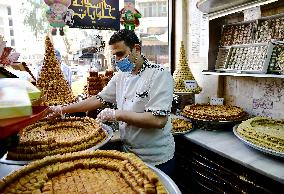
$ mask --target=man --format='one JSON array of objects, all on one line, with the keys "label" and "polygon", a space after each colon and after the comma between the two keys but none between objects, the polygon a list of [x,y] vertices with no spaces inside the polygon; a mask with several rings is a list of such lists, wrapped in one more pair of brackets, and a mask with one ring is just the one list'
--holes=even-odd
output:
[{"label": "man", "polygon": [[62,62],[62,58],[60,52],[57,50],[55,50],[55,54],[61,66],[61,69],[64,75],[65,80],[67,80],[69,87],[71,87],[72,81],[72,73],[70,68],[66,64]]},{"label": "man", "polygon": [[117,61],[116,66],[120,71],[112,77],[108,84],[97,96],[91,97],[81,102],[64,107],[55,107],[51,108],[53,116],[62,113],[83,112],[100,108],[104,104],[108,102],[117,104],[117,110],[107,108],[101,111],[97,118],[103,121],[119,121],[120,138],[123,143],[123,151],[135,153],[145,162],[149,163],[156,166],[169,175],[174,167],[174,154],[175,146],[174,139],[171,133],[171,122],[168,118],[171,109],[171,105],[173,97],[173,82],[171,74],[162,66],[155,64],[150,64],[148,60],[141,54],[141,45],[139,39],[133,31],[124,29],[114,33],[110,39],[109,44],[111,46],[112,54],[116,56]]}]

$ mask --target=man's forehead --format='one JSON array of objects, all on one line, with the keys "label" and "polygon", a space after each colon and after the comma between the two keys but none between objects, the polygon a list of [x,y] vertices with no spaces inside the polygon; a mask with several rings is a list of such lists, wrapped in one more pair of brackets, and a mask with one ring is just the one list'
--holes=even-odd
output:
[{"label": "man's forehead", "polygon": [[125,44],[124,41],[120,41],[115,43],[109,46],[111,46],[111,49],[113,53],[121,51],[125,51],[129,49]]}]

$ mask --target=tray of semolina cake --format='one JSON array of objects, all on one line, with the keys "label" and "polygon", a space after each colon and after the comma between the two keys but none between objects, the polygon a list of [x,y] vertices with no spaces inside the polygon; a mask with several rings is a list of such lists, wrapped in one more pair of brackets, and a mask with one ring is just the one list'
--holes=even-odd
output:
[{"label": "tray of semolina cake", "polygon": [[99,124],[96,120],[88,117],[71,117],[62,119],[60,118],[52,120],[42,120],[26,127],[19,132],[19,144],[15,147],[9,149],[7,153],[0,159],[0,163],[19,165],[24,165],[34,160],[40,159],[48,156],[86,150],[94,150],[103,146],[112,138],[113,134],[111,127],[103,124]]},{"label": "tray of semolina cake", "polygon": [[240,124],[235,126],[233,130],[234,133],[237,138],[247,145],[253,148],[268,154],[279,157],[284,158],[284,120],[275,120],[267,118],[259,117],[255,117],[244,121]]}]

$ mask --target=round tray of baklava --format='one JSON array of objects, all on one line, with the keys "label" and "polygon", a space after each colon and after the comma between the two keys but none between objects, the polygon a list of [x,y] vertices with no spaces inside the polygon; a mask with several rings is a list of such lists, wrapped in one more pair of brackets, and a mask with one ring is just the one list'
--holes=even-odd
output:
[{"label": "round tray of baklava", "polygon": [[[250,119],[240,124],[233,127],[233,132],[236,137],[242,142],[247,145],[253,148],[266,154],[267,154],[278,157],[284,158],[284,154],[283,147],[281,149],[281,142],[275,143],[277,139],[278,138],[283,141],[283,136],[281,139],[279,135],[280,134],[284,135],[284,121],[276,121],[276,123],[283,125],[282,126],[282,131],[279,127],[280,130],[275,130],[279,133],[275,139],[274,137],[267,135],[270,133],[266,133],[260,130],[259,131],[255,133],[251,131],[248,132],[247,135],[243,135],[238,131],[243,129],[238,129],[238,127],[246,127],[252,122],[256,121],[256,122],[265,120],[269,122],[274,122],[272,119],[267,119],[256,117],[251,119]],[[273,131],[271,129],[271,127],[269,131]]]},{"label": "round tray of baklava", "polygon": [[[113,131],[111,127],[107,125],[103,124],[99,124],[101,125],[101,128],[104,132],[106,136],[104,136],[106,137],[93,146],[85,149],[83,150],[96,150],[100,148],[110,141],[113,136]],[[8,158],[10,157],[8,156],[9,152],[8,152],[0,159],[0,163],[14,165],[25,165],[33,161],[33,160],[39,159],[41,158],[37,158],[32,160],[24,160],[20,159],[20,160]],[[76,150],[79,151],[84,151],[82,150]],[[74,152],[76,152],[75,150]]]}]

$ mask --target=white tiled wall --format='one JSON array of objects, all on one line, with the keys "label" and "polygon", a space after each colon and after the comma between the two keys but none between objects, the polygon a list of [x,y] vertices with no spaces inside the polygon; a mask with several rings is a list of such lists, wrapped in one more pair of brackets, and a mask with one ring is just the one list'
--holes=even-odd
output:
[{"label": "white tiled wall", "polygon": [[226,77],[224,87],[224,94],[225,102],[231,104],[239,106],[245,109],[249,114],[273,118],[276,119],[284,119],[284,79],[276,78],[262,78],[240,77]]}]

